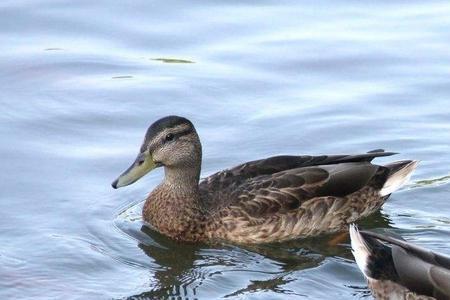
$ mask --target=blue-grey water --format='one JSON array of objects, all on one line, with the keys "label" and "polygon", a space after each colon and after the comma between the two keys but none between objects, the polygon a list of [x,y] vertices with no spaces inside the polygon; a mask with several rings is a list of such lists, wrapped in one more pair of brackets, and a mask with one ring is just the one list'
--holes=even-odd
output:
[{"label": "blue-grey water", "polygon": [[395,157],[377,159],[380,163],[398,159],[417,159],[421,162],[410,183],[391,197],[380,212],[359,223],[364,228],[387,228],[422,246],[450,254],[450,17],[450,3],[445,1],[133,1],[36,1],[2,0],[0,8],[0,299],[371,299],[370,292],[350,253],[348,241],[329,246],[327,237],[278,244],[247,247],[228,245],[192,245],[173,242],[143,227],[140,210],[147,193],[162,179],[162,170],[155,171],[134,185],[114,191],[109,184],[134,159],[148,124],[163,116],[176,113],[194,121],[203,143],[204,155],[202,176],[250,160],[278,154],[324,154],[357,153],[379,148],[401,153]]}]

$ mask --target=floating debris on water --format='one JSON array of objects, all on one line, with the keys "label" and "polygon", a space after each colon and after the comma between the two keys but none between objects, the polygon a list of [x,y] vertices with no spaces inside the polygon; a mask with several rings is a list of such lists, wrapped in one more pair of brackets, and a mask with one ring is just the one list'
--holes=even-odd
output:
[{"label": "floating debris on water", "polygon": [[115,76],[111,78],[113,79],[130,79],[134,77],[129,75],[125,75],[123,76]]},{"label": "floating debris on water", "polygon": [[186,63],[190,64],[191,63],[195,63],[195,62],[188,60],[181,59],[169,58],[151,58],[151,60],[164,62],[165,63]]}]

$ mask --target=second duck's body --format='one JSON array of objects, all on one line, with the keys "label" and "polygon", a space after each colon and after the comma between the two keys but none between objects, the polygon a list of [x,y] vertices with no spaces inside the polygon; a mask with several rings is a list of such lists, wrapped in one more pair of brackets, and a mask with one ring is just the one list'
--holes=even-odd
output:
[{"label": "second duck's body", "polygon": [[278,156],[246,163],[210,176],[200,182],[201,156],[201,144],[193,125],[188,119],[172,116],[159,120],[150,126],[140,152],[134,164],[113,183],[114,188],[132,183],[157,166],[164,166],[165,172],[164,181],[150,193],[144,206],[143,213],[144,220],[150,223],[158,231],[174,239],[186,241],[229,241],[237,243],[258,243],[277,242],[343,230],[350,223],[370,214],[379,209],[392,192],[400,187],[409,177],[418,162],[412,161],[400,161],[383,166],[371,164],[373,158],[395,154],[377,150],[358,155],[306,156]]},{"label": "second duck's body", "polygon": [[450,300],[450,257],[419,247],[400,238],[368,231],[360,232],[355,225],[350,225],[350,232],[352,251],[358,266],[366,278],[373,295],[378,300],[430,300],[434,299],[443,300]]}]

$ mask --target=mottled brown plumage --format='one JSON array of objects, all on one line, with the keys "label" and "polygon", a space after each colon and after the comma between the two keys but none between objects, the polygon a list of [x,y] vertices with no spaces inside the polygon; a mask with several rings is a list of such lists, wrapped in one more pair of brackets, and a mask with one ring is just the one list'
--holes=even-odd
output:
[{"label": "mottled brown plumage", "polygon": [[113,183],[113,187],[120,187],[131,183],[156,166],[164,166],[165,176],[163,182],[150,193],[144,206],[143,213],[144,220],[151,224],[156,230],[174,239],[186,241],[229,241],[237,243],[258,243],[277,242],[342,230],[350,223],[370,214],[380,208],[390,193],[404,183],[417,164],[413,161],[402,161],[383,166],[371,164],[371,159],[395,154],[379,150],[357,155],[288,156],[277,156],[245,163],[236,167],[213,174],[200,182],[199,178],[201,166],[201,146],[199,138],[191,122],[185,118],[170,116],[153,123],[148,130],[136,162]]},{"label": "mottled brown plumage", "polygon": [[397,299],[426,300],[433,299],[446,300],[450,299],[450,257],[416,246],[402,239],[370,232],[360,232],[355,226],[351,226],[350,231],[352,250],[359,267],[368,281],[368,285],[376,299],[383,300]]}]

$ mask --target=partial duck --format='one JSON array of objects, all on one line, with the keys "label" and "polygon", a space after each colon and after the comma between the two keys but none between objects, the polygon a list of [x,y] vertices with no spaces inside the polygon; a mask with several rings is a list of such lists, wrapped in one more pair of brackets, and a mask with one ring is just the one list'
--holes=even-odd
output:
[{"label": "partial duck", "polygon": [[138,155],[132,165],[112,183],[112,187],[117,188],[129,185],[157,167],[163,167],[165,172],[164,180],[149,194],[143,209],[143,218],[161,233],[179,241],[204,242],[227,241],[238,243],[261,243],[278,242],[344,230],[348,224],[368,215],[379,209],[392,192],[396,190],[406,182],[417,165],[416,161],[407,160],[394,162],[383,166],[370,163],[374,158],[393,155],[395,153],[378,150],[356,155],[278,156],[248,162],[214,174],[200,181],[202,149],[199,137],[193,125],[188,119],[177,116],[169,116],[156,121],[148,129]]},{"label": "partial duck", "polygon": [[355,225],[350,225],[350,232],[352,251],[358,266],[368,281],[368,285],[376,299],[405,299],[415,300],[436,299],[441,300],[446,299],[450,299],[450,257],[442,255],[409,243],[402,239],[365,231],[359,231]]}]

